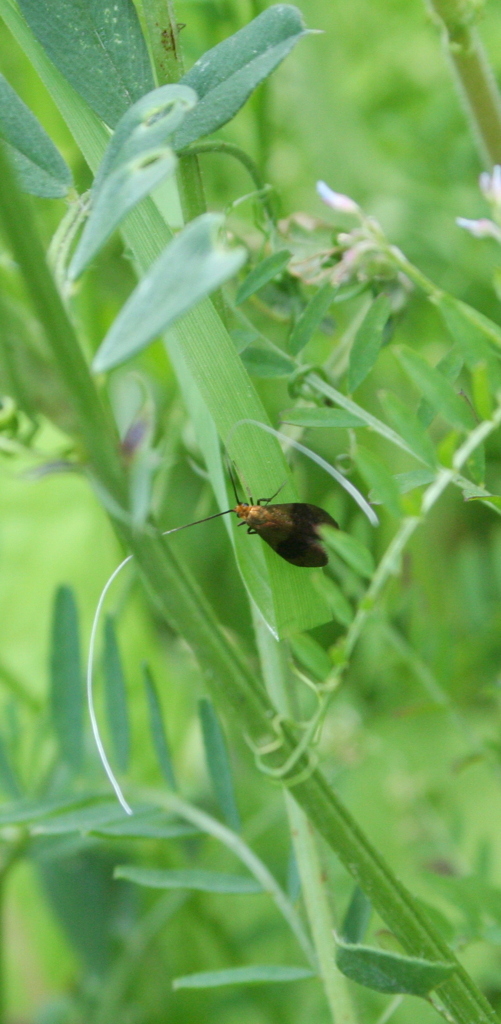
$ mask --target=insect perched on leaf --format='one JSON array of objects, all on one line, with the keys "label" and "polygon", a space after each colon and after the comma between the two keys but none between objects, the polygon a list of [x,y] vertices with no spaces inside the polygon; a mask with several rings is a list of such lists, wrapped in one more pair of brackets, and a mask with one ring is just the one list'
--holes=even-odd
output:
[{"label": "insect perched on leaf", "polygon": [[259,499],[257,504],[240,502],[237,496],[233,476],[232,481],[235,490],[236,506],[232,508],[166,532],[172,533],[226,514],[233,512],[243,521],[238,525],[247,525],[247,534],[257,534],[282,558],[294,565],[305,567],[321,567],[327,564],[328,556],[321,542],[321,536],[317,528],[322,525],[340,528],[334,519],[324,510],[317,506],[307,503],[271,503],[278,492],[269,499]]}]

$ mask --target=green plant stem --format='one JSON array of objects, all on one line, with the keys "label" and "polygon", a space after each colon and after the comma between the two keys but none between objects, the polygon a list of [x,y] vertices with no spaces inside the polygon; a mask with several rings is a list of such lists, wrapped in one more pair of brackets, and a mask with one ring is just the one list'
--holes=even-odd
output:
[{"label": "green plant stem", "polygon": [[[336,1024],[356,1024],[346,979],[337,968],[335,957],[334,926],[330,911],[326,886],[315,839],[311,826],[304,812],[290,793],[285,791],[285,801],[292,841],[301,882],[301,889],[320,967],[320,972],[332,1020]],[[263,677],[271,699],[281,714],[289,718],[293,717],[286,677],[287,669],[283,644],[274,639],[255,611],[254,620]]]},{"label": "green plant stem", "polygon": [[[147,36],[156,79],[159,86],[179,81],[184,73],[184,63],[179,38],[179,29],[176,17],[173,0],[142,0]],[[185,221],[189,221],[206,210],[206,202],[199,164],[196,155],[187,154],[180,157],[178,176],[181,204]]]},{"label": "green plant stem", "polygon": [[430,6],[440,20],[443,27],[445,40],[452,68],[468,113],[474,136],[477,143],[481,159],[489,166],[501,163],[501,100],[496,83],[482,44],[475,29],[471,24],[475,10],[473,4],[460,0],[428,0]]},{"label": "green plant stem", "polygon": [[247,171],[257,191],[263,192],[262,203],[264,209],[270,221],[274,222],[274,213],[268,196],[265,194],[266,184],[255,161],[250,157],[248,153],[239,146],[229,142],[219,140],[211,142],[202,142],[193,144],[179,155],[197,155],[207,153],[220,153],[232,156],[240,162]]}]

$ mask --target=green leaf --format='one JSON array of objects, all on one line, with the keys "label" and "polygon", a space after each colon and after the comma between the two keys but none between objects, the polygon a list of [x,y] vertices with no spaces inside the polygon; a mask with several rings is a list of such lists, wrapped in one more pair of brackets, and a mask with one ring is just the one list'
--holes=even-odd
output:
[{"label": "green leaf", "polygon": [[402,993],[424,997],[431,991],[452,975],[456,968],[453,963],[441,962],[432,962],[424,959],[404,956],[393,952],[379,950],[369,947],[345,943],[337,938],[336,964],[345,975],[359,984],[377,991],[389,993]]},{"label": "green leaf", "polygon": [[19,6],[33,33],[57,68],[102,120],[112,127],[134,102],[155,87],[147,50],[132,0],[24,0],[20,0]]},{"label": "green leaf", "polygon": [[8,144],[7,148],[21,188],[25,191],[41,197],[56,198],[65,196],[72,184],[71,171],[55,146],[35,116],[19,97],[4,77],[0,73],[0,137]]},{"label": "green leaf", "polygon": [[341,935],[344,942],[351,944],[358,944],[363,938],[366,932],[372,912],[372,904],[361,888],[357,885],[354,890],[341,927]]},{"label": "green leaf", "polygon": [[68,271],[69,279],[76,279],[107,240],[126,214],[164,179],[175,171],[178,162],[173,151],[166,145],[166,141],[196,102],[196,95],[189,88],[176,85],[169,85],[158,89],[141,98],[120,120],[97,173],[91,195],[90,214]]},{"label": "green leaf", "polygon": [[288,250],[282,250],[266,258],[254,267],[239,287],[237,293],[235,301],[238,306],[280,273],[285,267],[290,260],[291,254]]},{"label": "green leaf", "polygon": [[287,349],[294,355],[298,354],[306,345],[323,320],[334,299],[335,289],[327,281],[315,294],[299,317],[295,324],[288,340]]},{"label": "green leaf", "polygon": [[182,83],[194,89],[199,98],[199,103],[187,118],[175,138],[175,149],[180,150],[201,137],[216,131],[236,114],[251,93],[277,66],[287,55],[302,36],[306,34],[300,10],[284,3],[270,7],[239,31],[205,53],[182,79]]},{"label": "green leaf", "polygon": [[143,675],[149,712],[150,730],[158,762],[166,781],[174,791],[177,787],[175,775],[169,746],[164,724],[161,706],[156,685],[148,665],[143,664]]},{"label": "green leaf", "polygon": [[472,411],[439,371],[428,364],[420,355],[409,348],[401,347],[398,352],[398,358],[403,368],[419,390],[445,420],[462,431],[471,429],[474,425]]},{"label": "green leaf", "polygon": [[386,295],[382,292],[371,305],[362,322],[356,334],[350,353],[348,376],[348,389],[351,394],[361,384],[375,364],[383,339],[384,329],[391,313],[391,305]]},{"label": "green leaf", "polygon": [[426,464],[432,467],[436,466],[437,461],[433,444],[420,422],[410,409],[408,403],[403,402],[399,397],[390,392],[382,392],[379,396],[384,411],[394,427],[401,435],[417,457]]},{"label": "green leaf", "polygon": [[256,965],[246,967],[234,968],[196,973],[175,978],[172,983],[174,989],[191,988],[208,988],[239,984],[245,985],[263,983],[289,982],[314,977],[314,972],[306,968],[290,966]]},{"label": "green leaf", "polygon": [[15,799],[20,797],[22,792],[20,784],[9,756],[6,743],[4,738],[0,735],[0,784],[5,793]]},{"label": "green leaf", "polygon": [[116,318],[95,357],[93,366],[96,373],[109,370],[137,353],[200,300],[237,272],[247,256],[243,248],[228,250],[218,241],[217,235],[224,219],[218,214],[204,214],[194,220],[168,245],[146,273]]},{"label": "green leaf", "polygon": [[130,752],[130,731],[127,704],[127,697],[125,681],[116,635],[114,621],[112,615],[105,618],[104,634],[103,666],[105,690],[105,697],[108,726],[117,765],[120,771],[126,772],[129,764]]},{"label": "green leaf", "polygon": [[496,355],[500,356],[501,342],[501,327],[490,319],[468,304],[460,301],[448,294],[442,294],[439,298],[434,300],[451,335],[462,349],[470,368],[483,359],[487,359],[491,362]]},{"label": "green leaf", "polygon": [[81,766],[83,751],[83,707],[84,695],[80,654],[78,615],[73,591],[68,586],[61,586],[56,592],[53,612],[52,637],[50,659],[50,700],[52,720],[62,756],[72,768],[78,771]]},{"label": "green leaf", "polygon": [[122,815],[119,819],[108,823],[98,824],[88,829],[89,833],[96,836],[118,839],[175,839],[199,834],[199,830],[186,822],[172,819],[159,810],[146,808],[142,810],[135,810],[133,816]]},{"label": "green leaf", "polygon": [[353,414],[342,409],[323,408],[317,407],[315,408],[301,408],[290,410],[286,410],[281,413],[281,422],[289,424],[310,427],[326,428],[330,427],[338,429],[343,428],[350,428],[363,427],[367,425],[361,418]]},{"label": "green leaf", "polygon": [[100,825],[126,818],[125,813],[116,800],[104,800],[51,815],[47,815],[35,823],[33,831],[42,834],[64,834],[74,832],[88,832]]},{"label": "green leaf", "polygon": [[369,486],[374,492],[376,499],[384,504],[393,515],[401,518],[402,512],[398,487],[384,464],[374,454],[363,447],[358,446],[355,458],[358,469]]},{"label": "green leaf", "polygon": [[420,469],[394,475],[394,480],[398,488],[400,494],[404,494],[418,487],[427,485],[435,479],[435,473],[429,470],[424,469]]},{"label": "green leaf", "polygon": [[300,634],[290,638],[290,646],[295,657],[300,663],[305,668],[320,681],[324,680],[330,672],[332,667],[331,660],[322,646],[312,637],[306,634]]},{"label": "green leaf", "polygon": [[354,617],[353,609],[338,585],[327,575],[323,574],[319,581],[321,593],[323,594],[331,610],[333,616],[335,620],[345,627],[349,627]]},{"label": "green leaf", "polygon": [[242,353],[241,357],[244,364],[252,376],[264,378],[285,377],[290,375],[296,368],[294,363],[289,359],[270,349],[258,346],[254,346],[245,349]]},{"label": "green leaf", "polygon": [[251,894],[264,892],[262,886],[252,877],[220,873],[201,869],[184,869],[168,870],[145,868],[123,865],[116,868],[114,872],[114,877],[128,880],[147,887],[163,889],[185,889],[226,894]]},{"label": "green leaf", "polygon": [[17,801],[15,804],[4,806],[0,812],[0,828],[11,824],[28,824],[53,814],[84,805],[96,798],[92,794],[59,798],[45,799],[37,801],[29,800]]},{"label": "green leaf", "polygon": [[207,764],[215,794],[224,817],[230,827],[235,831],[240,831],[241,823],[235,797],[232,774],[225,738],[213,705],[208,699],[201,699],[199,703],[199,712]]},{"label": "green leaf", "polygon": [[341,530],[330,529],[325,531],[324,536],[325,541],[329,548],[335,551],[355,572],[363,577],[371,578],[375,570],[374,560],[370,551],[356,538]]},{"label": "green leaf", "polygon": [[[439,362],[435,368],[449,383],[453,384],[461,372],[464,364],[464,359],[459,346],[453,346]],[[420,403],[417,415],[419,420],[426,429],[429,426],[438,412],[432,403],[423,398]]]}]

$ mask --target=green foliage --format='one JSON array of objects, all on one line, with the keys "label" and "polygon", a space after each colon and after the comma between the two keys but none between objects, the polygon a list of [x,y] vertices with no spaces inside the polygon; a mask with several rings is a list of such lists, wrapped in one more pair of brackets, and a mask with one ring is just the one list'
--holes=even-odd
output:
[{"label": "green foliage", "polygon": [[[501,909],[496,827],[499,816],[499,610],[501,597],[500,342],[496,229],[501,220],[498,171],[476,189],[477,164],[432,26],[415,4],[371,5],[353,0],[349,18],[330,4],[271,5],[247,23],[240,5],[180,0],[172,26],[165,5],[46,0],[0,0],[6,30],[0,37],[0,94],[2,266],[0,457],[3,465],[0,701],[1,871],[7,1002],[0,991],[0,1018],[71,1024],[302,1021],[427,1023],[439,1015],[462,1024],[495,1024]],[[320,529],[330,563],[324,570],[294,566],[246,531],[228,509],[235,503],[228,464],[244,501],[309,502],[322,506],[342,527]],[[96,715],[92,732],[84,715],[83,654],[102,585],[125,554],[131,562],[110,588],[97,624]],[[94,742],[103,722],[104,745],[133,812],[126,815],[111,793]],[[488,242],[459,230],[455,216],[493,216]],[[485,39],[501,42],[499,14],[487,8]],[[476,135],[501,137],[477,103]],[[323,206],[313,193],[317,176],[334,189]],[[32,204],[11,181],[9,158],[21,188],[52,201]]]}]

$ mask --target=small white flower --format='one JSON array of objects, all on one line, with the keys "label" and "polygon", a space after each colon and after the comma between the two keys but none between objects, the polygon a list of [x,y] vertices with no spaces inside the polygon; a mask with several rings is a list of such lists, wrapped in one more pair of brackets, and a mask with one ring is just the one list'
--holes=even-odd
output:
[{"label": "small white flower", "polygon": [[318,181],[316,185],[316,189],[319,196],[327,205],[336,211],[351,214],[360,215],[360,208],[356,202],[346,195],[333,191],[324,181]]},{"label": "small white flower", "polygon": [[480,188],[483,194],[488,201],[501,206],[501,165],[495,165],[491,174],[484,172],[480,175],[479,182]]},{"label": "small white flower", "polygon": [[475,220],[458,217],[456,220],[457,225],[465,229],[476,238],[484,238],[491,237],[501,243],[501,230],[492,220],[485,218]]}]

